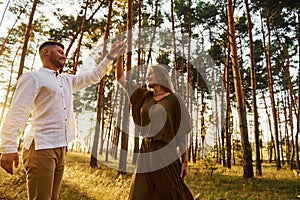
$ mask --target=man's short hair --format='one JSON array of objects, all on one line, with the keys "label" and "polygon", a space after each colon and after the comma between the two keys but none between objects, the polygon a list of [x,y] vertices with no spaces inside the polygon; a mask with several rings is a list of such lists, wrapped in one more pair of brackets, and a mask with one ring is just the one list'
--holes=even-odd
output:
[{"label": "man's short hair", "polygon": [[49,46],[55,46],[55,45],[59,46],[63,49],[64,49],[64,45],[58,42],[52,41],[45,41],[47,42],[42,43],[39,48],[39,53],[44,47]]}]

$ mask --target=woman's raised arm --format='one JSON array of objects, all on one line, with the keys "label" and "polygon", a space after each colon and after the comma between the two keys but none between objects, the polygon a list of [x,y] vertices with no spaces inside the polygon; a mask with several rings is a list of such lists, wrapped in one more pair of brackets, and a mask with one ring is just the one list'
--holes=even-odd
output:
[{"label": "woman's raised arm", "polygon": [[116,64],[116,80],[125,88],[127,83],[127,79],[124,76],[123,61],[124,63],[123,58],[123,56],[119,56],[117,59]]}]

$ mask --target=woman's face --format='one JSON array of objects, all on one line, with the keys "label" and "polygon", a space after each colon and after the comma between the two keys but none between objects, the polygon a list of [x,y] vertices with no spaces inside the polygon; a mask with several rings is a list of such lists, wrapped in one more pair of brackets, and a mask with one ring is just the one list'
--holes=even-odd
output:
[{"label": "woman's face", "polygon": [[146,78],[148,86],[151,88],[155,87],[153,86],[157,84],[158,84],[157,79],[153,71],[153,70],[152,66],[150,69],[149,67],[148,73]]}]

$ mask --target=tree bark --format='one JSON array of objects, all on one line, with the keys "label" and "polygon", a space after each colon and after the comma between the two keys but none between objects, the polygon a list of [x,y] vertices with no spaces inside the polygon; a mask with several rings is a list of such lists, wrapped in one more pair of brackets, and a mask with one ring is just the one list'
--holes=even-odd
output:
[{"label": "tree bark", "polygon": [[78,63],[79,65],[80,50],[82,43],[83,36],[84,34],[86,20],[87,10],[90,2],[91,1],[87,0],[85,4],[84,11],[84,15],[83,13],[81,24],[79,33],[80,35],[77,46],[75,53],[75,61],[73,67],[72,74],[74,74],[75,75],[77,71]]},{"label": "tree bark", "polygon": [[[297,131],[295,135],[295,139],[296,143],[295,144],[296,156],[296,160],[297,168],[300,169],[299,154],[298,138],[300,130],[300,62],[298,62],[298,109],[297,114],[298,112],[297,119]],[[298,60],[300,60],[300,9],[298,9]]]},{"label": "tree bark", "polygon": [[233,9],[232,2],[231,0],[227,0],[227,5],[229,33],[229,39],[231,51],[232,59],[232,67],[234,79],[234,83],[237,103],[239,123],[240,129],[242,146],[243,150],[243,177],[248,178],[253,177],[252,154],[251,148],[248,137],[247,121],[246,114],[245,105],[242,87],[241,86],[241,79],[240,70],[238,64],[237,50],[235,32],[233,13]]},{"label": "tree bark", "polygon": [[271,66],[271,35],[270,22],[270,18],[268,17],[266,21],[267,21],[268,37],[268,45],[266,59],[267,57],[267,68],[268,82],[268,86],[269,88],[271,105],[272,115],[273,122],[272,127],[275,137],[275,149],[277,157],[276,162],[276,164],[277,170],[281,169],[281,161],[279,145],[279,133],[278,129],[277,112],[274,95],[273,83],[274,84]]},{"label": "tree bark", "polygon": [[[4,40],[1,46],[0,51],[0,55],[2,55],[4,51],[5,47],[6,44],[10,36],[10,35],[14,28],[17,23],[21,17],[21,15],[26,11],[23,11],[26,9],[24,9],[22,10],[21,10],[19,14],[11,27],[8,32],[7,35]],[[27,4],[29,3],[26,3],[25,7],[27,7]],[[4,16],[4,13],[3,14]]]},{"label": "tree bark", "polygon": [[174,86],[176,91],[178,91],[179,83],[178,84],[178,79],[179,75],[178,74],[177,57],[176,42],[175,33],[174,10],[174,0],[171,0],[171,16],[172,32],[173,49],[174,61],[174,74],[175,78],[174,79],[175,83]]},{"label": "tree bark", "polygon": [[[71,35],[71,37],[72,37],[68,46],[66,49],[65,56],[68,57],[68,55],[74,43],[81,31],[80,27],[76,33]],[[92,14],[86,21],[90,21],[103,5],[105,1],[103,0],[99,6],[95,10]],[[65,24],[63,23],[62,23],[63,25]]]},{"label": "tree bark", "polygon": [[24,67],[25,62],[25,58],[27,53],[28,44],[32,27],[34,15],[36,10],[37,5],[39,0],[34,0],[33,3],[33,4],[29,18],[29,19],[26,30],[25,35],[24,43],[23,45],[21,57],[20,62],[18,73],[17,79],[22,75]]},{"label": "tree bark", "polygon": [[2,108],[1,116],[0,121],[0,123],[1,125],[4,117],[5,110],[8,102],[9,96],[9,94],[11,90],[11,86],[13,75],[13,69],[15,62],[15,60],[18,54],[20,48],[20,46],[17,50],[11,65],[10,73],[10,77],[8,83],[8,85],[6,91],[5,98]]},{"label": "tree bark", "polygon": [[[126,168],[128,149],[129,131],[133,131],[129,129],[129,112],[130,114],[129,99],[125,97],[125,104],[124,104],[122,128],[121,137],[121,148],[119,166],[118,171],[119,169],[119,173],[123,173],[126,172]],[[127,44],[126,65],[126,79],[131,82],[131,70],[132,50],[132,4],[133,4],[132,0],[128,0],[127,3],[128,8],[127,15]]]},{"label": "tree bark", "polygon": [[256,175],[258,176],[262,176],[262,171],[260,153],[260,147],[259,130],[259,126],[258,117],[259,119],[257,108],[256,86],[256,85],[254,57],[253,37],[252,34],[252,23],[248,1],[249,0],[245,0],[245,4],[247,17],[248,33],[249,37],[250,60],[250,73],[251,81],[252,103],[252,107],[254,126],[255,144],[255,148],[256,162],[255,160],[256,168]]},{"label": "tree bark", "polygon": [[230,45],[228,45],[227,52],[228,50],[227,56],[225,52],[225,56],[226,55],[224,71],[224,83],[226,90],[226,104],[225,123],[224,129],[225,133],[224,134],[226,138],[226,154],[227,158],[226,163],[227,168],[231,169],[231,155],[232,157],[231,148],[232,148],[231,144],[231,140],[230,121],[231,112],[230,97],[230,93],[229,68],[230,50]]},{"label": "tree bark", "polygon": [[[96,122],[94,138],[91,155],[90,164],[91,167],[97,167],[97,163],[98,145],[99,141],[100,123],[101,121],[102,109],[104,109],[104,88],[106,76],[104,76],[98,85],[97,96],[98,96],[97,105],[97,118]],[[112,12],[112,6],[113,0],[109,0],[108,3],[108,12],[106,26],[105,30],[103,48],[102,55],[102,59],[106,56],[107,52],[107,42],[109,35],[110,24]]]},{"label": "tree bark", "polygon": [[[146,63],[148,65],[150,62],[151,57],[152,59],[152,48],[153,42],[155,38],[157,28],[158,24],[158,9],[159,11],[158,6],[159,0],[156,0],[155,2],[155,6],[154,21],[154,29],[153,33],[151,37],[149,50]],[[144,77],[143,81],[144,79],[145,81],[146,74],[145,72]]]},{"label": "tree bark", "polygon": [[[141,69],[141,37],[142,19],[142,14],[141,7],[142,3],[141,0],[138,0],[138,28],[139,26],[138,35],[138,48],[137,53],[138,58],[137,77],[136,76],[137,83],[140,79]],[[135,164],[137,160],[139,149],[139,140],[140,128],[137,126],[135,126],[134,135],[134,144],[133,155],[132,164]]]}]

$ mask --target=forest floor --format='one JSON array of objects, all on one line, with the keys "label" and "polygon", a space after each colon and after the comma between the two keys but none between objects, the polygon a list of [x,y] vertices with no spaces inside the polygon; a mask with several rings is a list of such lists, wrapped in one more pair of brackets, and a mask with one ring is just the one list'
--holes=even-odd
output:
[{"label": "forest floor", "polygon": [[[233,166],[230,170],[217,165],[214,166],[210,172],[208,168],[203,168],[203,164],[200,161],[194,164],[190,164],[189,171],[185,181],[196,199],[213,200],[220,199],[224,200],[235,199],[247,199],[251,200],[262,199],[264,200],[271,199],[293,200],[300,199],[300,176],[295,176],[293,172],[285,167],[278,171],[276,170],[276,166],[271,164],[263,164],[263,176],[247,179],[242,177],[243,171],[242,166]],[[67,155],[67,163],[60,194],[60,199],[65,200],[122,200],[127,198],[132,174],[130,173],[125,174],[120,174],[115,170],[108,167],[100,162],[97,168],[89,168],[89,161],[90,155],[70,152]],[[21,164],[15,171],[14,175],[6,174],[3,169],[0,169],[0,200],[10,200],[15,199],[20,200],[27,199],[26,190],[26,176]]]}]

